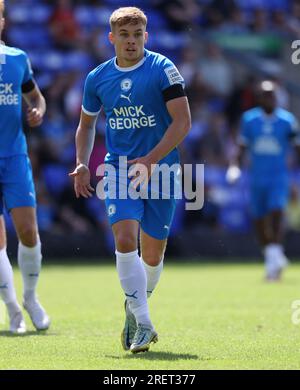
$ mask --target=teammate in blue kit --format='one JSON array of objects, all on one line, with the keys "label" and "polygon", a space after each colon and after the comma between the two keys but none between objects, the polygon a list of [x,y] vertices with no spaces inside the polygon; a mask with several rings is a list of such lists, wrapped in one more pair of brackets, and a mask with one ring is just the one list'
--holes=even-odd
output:
[{"label": "teammate in blue kit", "polygon": [[[13,282],[13,274],[6,250],[6,234],[3,216],[3,205],[10,213],[19,239],[18,256],[18,262],[22,274],[24,288],[23,305],[29,314],[33,323],[37,330],[44,330],[48,328],[50,323],[49,318],[39,302],[35,293],[41,266],[41,246],[38,234],[35,209],[36,205],[35,194],[31,166],[27,153],[26,139],[22,129],[22,95],[28,105],[27,120],[32,127],[41,125],[46,108],[45,101],[33,78],[31,67],[26,53],[18,49],[5,46],[0,42],[0,295],[7,307],[10,321],[10,330],[14,333],[25,333],[26,327],[20,305],[18,304]],[[0,0],[0,40],[4,24],[4,1]]]},{"label": "teammate in blue kit", "polygon": [[[130,197],[125,198],[120,194],[129,188],[149,190],[150,175],[154,181],[153,165],[165,163],[170,166],[179,162],[177,147],[189,131],[191,122],[189,106],[184,90],[184,82],[175,65],[167,58],[159,54],[145,50],[144,46],[148,37],[146,30],[147,18],[140,9],[133,7],[126,7],[115,10],[110,18],[111,31],[108,38],[115,48],[116,57],[100,65],[89,74],[86,80],[80,122],[76,133],[77,167],[70,175],[75,178],[74,187],[76,196],[88,197],[92,195],[88,165],[94,141],[95,125],[99,113],[102,107],[106,116],[106,144],[108,152],[105,162],[116,169],[119,188],[115,197],[107,187],[117,179],[109,171],[106,176],[106,208],[115,239],[117,269],[120,281],[126,297],[125,305],[126,317],[121,339],[123,348],[134,353],[148,350],[150,343],[157,341],[157,334],[150,319],[147,300],[157,284],[163,267],[163,260],[169,231],[175,208],[174,192],[170,189],[170,196],[165,200],[162,195],[164,190],[159,191],[159,199],[141,197],[134,199]],[[119,156],[128,158],[129,174],[119,163]],[[138,241],[139,227],[140,231],[141,259],[138,254]],[[171,183],[176,183],[176,174]]]},{"label": "teammate in blue kit", "polygon": [[[242,119],[241,132],[239,139],[240,149],[238,155],[238,161],[242,157],[244,149],[248,148],[251,156],[250,181],[251,201],[251,209],[255,222],[257,235],[264,252],[266,279],[271,281],[280,279],[281,274],[288,262],[283,250],[283,222],[284,210],[287,204],[289,193],[289,188],[287,162],[287,155],[291,143],[298,147],[300,146],[300,140],[298,124],[293,114],[283,109],[277,107],[274,82],[264,81],[260,85],[260,106],[245,112]],[[227,179],[232,182],[236,180],[240,174],[237,160],[227,171]]]}]

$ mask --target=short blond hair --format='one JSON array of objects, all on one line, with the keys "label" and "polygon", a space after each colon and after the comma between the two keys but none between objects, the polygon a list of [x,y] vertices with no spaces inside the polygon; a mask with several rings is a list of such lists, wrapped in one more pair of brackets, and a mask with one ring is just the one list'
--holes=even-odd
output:
[{"label": "short blond hair", "polygon": [[4,0],[0,0],[0,12],[4,12],[5,8],[5,5]]},{"label": "short blond hair", "polygon": [[122,26],[128,24],[137,25],[135,24],[142,23],[146,28],[147,22],[147,17],[144,12],[140,9],[136,7],[122,7],[115,10],[110,17],[109,21],[111,29],[112,32],[116,26]]}]

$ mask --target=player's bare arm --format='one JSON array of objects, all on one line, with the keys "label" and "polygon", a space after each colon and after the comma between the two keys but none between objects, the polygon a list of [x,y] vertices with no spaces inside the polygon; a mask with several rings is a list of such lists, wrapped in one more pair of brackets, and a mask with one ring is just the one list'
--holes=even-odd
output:
[{"label": "player's bare arm", "polygon": [[41,125],[42,124],[44,115],[46,111],[46,103],[44,98],[37,84],[32,81],[34,83],[34,87],[31,91],[27,93],[23,93],[23,96],[28,106],[27,113],[27,118],[28,124],[32,127],[36,127]]},{"label": "player's bare arm", "polygon": [[91,197],[94,190],[90,184],[90,172],[88,167],[90,156],[92,152],[94,144],[95,134],[95,127],[97,119],[97,115],[92,116],[87,114],[82,111],[81,113],[80,122],[76,132],[76,166],[75,170],[68,175],[74,178],[74,188],[77,199],[81,196],[86,198]]},{"label": "player's bare arm", "polygon": [[[151,175],[153,172],[153,166],[166,156],[176,147],[180,144],[188,133],[191,127],[191,115],[187,97],[180,97],[170,100],[166,103],[168,111],[172,119],[172,121],[166,132],[160,142],[145,156],[128,161],[129,164],[138,164],[145,167],[145,171],[143,172],[137,168],[131,170],[130,177],[133,176],[132,183],[135,188],[142,183],[150,179]],[[137,170],[139,173],[137,176]]]}]

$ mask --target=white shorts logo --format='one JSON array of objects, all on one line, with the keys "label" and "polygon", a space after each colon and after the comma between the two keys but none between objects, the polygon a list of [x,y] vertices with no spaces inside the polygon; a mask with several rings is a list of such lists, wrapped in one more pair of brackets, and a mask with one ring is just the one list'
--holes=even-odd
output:
[{"label": "white shorts logo", "polygon": [[108,210],[108,216],[110,216],[110,217],[114,215],[116,212],[116,206],[114,204],[110,204],[112,205],[109,205]]},{"label": "white shorts logo", "polygon": [[184,83],[184,81],[178,70],[175,66],[170,66],[164,70],[168,78],[170,85],[172,85],[180,83]]},{"label": "white shorts logo", "polygon": [[128,78],[121,80],[121,87],[122,91],[127,92],[131,89],[132,85],[132,80]]}]

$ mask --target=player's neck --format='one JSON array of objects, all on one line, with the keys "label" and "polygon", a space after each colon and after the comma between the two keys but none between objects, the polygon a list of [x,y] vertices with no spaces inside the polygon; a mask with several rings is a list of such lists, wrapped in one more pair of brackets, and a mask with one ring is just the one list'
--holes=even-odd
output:
[{"label": "player's neck", "polygon": [[268,116],[272,116],[275,112],[275,109],[267,109],[263,108],[263,110],[264,114]]},{"label": "player's neck", "polygon": [[118,57],[116,58],[116,62],[119,67],[124,68],[129,68],[134,66],[140,62],[143,59],[144,55],[140,55],[142,56],[134,61],[127,61],[126,59]]}]

